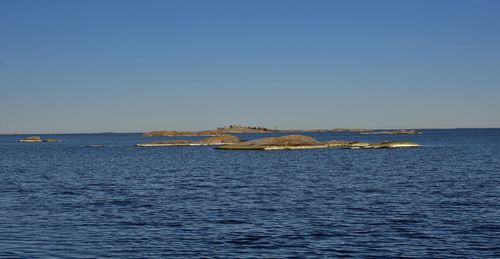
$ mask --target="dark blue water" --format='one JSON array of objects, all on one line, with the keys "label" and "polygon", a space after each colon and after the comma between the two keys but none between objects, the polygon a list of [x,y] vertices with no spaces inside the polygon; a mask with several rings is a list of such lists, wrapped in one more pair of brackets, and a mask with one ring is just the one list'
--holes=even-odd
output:
[{"label": "dark blue water", "polygon": [[[18,143],[19,136],[0,136],[0,257],[153,257],[330,257],[343,256],[366,257],[500,257],[500,129],[464,129],[460,130],[424,130],[424,135],[400,136],[359,135],[353,133],[311,134],[321,140],[344,139],[374,141],[398,139],[419,142],[422,148],[389,150],[365,150],[331,149],[282,151],[219,151],[209,147],[135,148],[133,144],[152,140],[133,134],[51,135],[64,141],[57,143]],[[105,144],[104,148],[87,148],[87,144]],[[239,135],[248,139],[260,135]]]}]

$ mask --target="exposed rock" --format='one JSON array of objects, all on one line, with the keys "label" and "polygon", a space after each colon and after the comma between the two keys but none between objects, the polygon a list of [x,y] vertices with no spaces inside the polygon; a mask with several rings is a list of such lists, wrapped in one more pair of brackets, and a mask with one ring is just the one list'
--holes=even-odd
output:
[{"label": "exposed rock", "polygon": [[368,145],[369,143],[360,142],[356,141],[330,141],[324,143],[329,147],[341,147],[348,148],[363,145]]},{"label": "exposed rock", "polygon": [[41,137],[37,136],[32,136],[19,140],[21,142],[41,142],[43,141]]},{"label": "exposed rock", "polygon": [[[135,146],[142,147],[181,146],[189,146],[218,145],[217,149],[230,150],[269,150],[300,149],[325,148],[331,147],[359,149],[370,148],[372,149],[383,148],[418,147],[418,144],[411,142],[389,141],[378,143],[371,143],[355,141],[338,141],[320,142],[312,137],[301,135],[291,135],[276,137],[268,137],[247,141],[243,141],[236,136],[222,134],[225,132],[236,132],[240,133],[257,132],[275,132],[275,130],[258,127],[228,126],[230,127],[219,128],[213,131],[187,132],[167,131],[151,132],[144,135],[151,136],[197,136],[205,134],[216,135],[199,141],[183,140],[160,141],[138,144]],[[397,133],[390,132],[390,134],[412,134],[410,130],[402,130]],[[361,134],[379,134],[377,133],[368,133],[364,132]],[[338,129],[338,133],[346,129]],[[362,129],[352,130],[353,131],[362,131]]]},{"label": "exposed rock", "polygon": [[355,149],[359,148],[363,148],[368,146],[371,144],[367,142],[356,142],[352,144],[351,147],[351,148]]},{"label": "exposed rock", "polygon": [[217,149],[228,150],[273,150],[306,149],[319,148],[336,147],[341,148],[362,149],[369,148],[373,149],[380,148],[390,148],[413,147],[418,147],[419,145],[413,142],[389,141],[378,143],[372,143],[353,141],[338,141],[320,142],[313,138],[308,136],[298,135],[289,135],[287,136],[262,138],[244,142],[217,147]]},{"label": "exposed rock", "polygon": [[308,136],[298,135],[286,135],[288,136],[274,137],[269,137],[246,141],[240,143],[217,147],[217,149],[230,150],[272,150],[295,149],[325,148],[328,147],[326,144],[320,142],[313,138]]},{"label": "exposed rock", "polygon": [[21,142],[28,142],[26,143],[35,142],[59,142],[61,141],[53,138],[43,139],[41,137],[37,136],[32,136],[19,140]]},{"label": "exposed rock", "polygon": [[362,148],[371,148],[375,149],[380,148],[393,148],[412,147],[420,147],[420,145],[416,143],[412,142],[396,141],[383,141],[385,142],[377,143],[372,143],[367,146],[361,147]]},{"label": "exposed rock", "polygon": [[360,142],[356,141],[331,141],[324,143],[330,147],[337,147],[346,148],[357,149],[361,148],[365,149],[384,148],[390,148],[411,147],[417,147],[421,146],[416,143],[412,142],[394,141],[388,141],[377,143]]},{"label": "exposed rock", "polygon": [[140,144],[136,144],[136,146],[141,147],[150,147],[173,146],[192,146],[215,145],[225,145],[234,143],[238,143],[242,141],[241,139],[235,136],[229,135],[222,135],[220,136],[216,136],[197,141],[185,140],[177,140],[163,141],[144,143]]}]

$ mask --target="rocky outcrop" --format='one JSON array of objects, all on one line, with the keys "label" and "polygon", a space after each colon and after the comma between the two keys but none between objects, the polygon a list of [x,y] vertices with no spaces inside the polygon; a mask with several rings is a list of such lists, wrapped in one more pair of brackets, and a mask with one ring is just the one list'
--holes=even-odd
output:
[{"label": "rocky outcrop", "polygon": [[308,136],[298,135],[286,135],[288,136],[274,137],[270,137],[262,138],[224,146],[217,147],[217,149],[228,150],[275,150],[298,149],[323,148],[329,147],[324,143],[320,142],[313,138]]},{"label": "rocky outcrop", "polygon": [[[340,148],[365,149],[414,147],[418,147],[418,144],[411,142],[389,141],[378,143],[371,143],[356,141],[335,141],[321,142],[309,136],[299,135],[289,135],[277,137],[268,137],[247,141],[243,141],[236,136],[228,135],[228,133],[264,133],[289,132],[287,131],[273,130],[260,127],[232,126],[219,128],[213,130],[194,132],[162,131],[156,131],[145,133],[144,136],[212,136],[199,141],[183,140],[175,140],[161,141],[137,144],[138,147],[186,146],[217,145],[217,149],[228,150],[276,150],[299,149],[326,148]],[[300,130],[291,132],[358,132],[362,134],[420,134],[414,130],[380,131],[368,131],[364,129],[333,129],[329,130],[304,131]]]},{"label": "rocky outcrop", "polygon": [[412,135],[421,134],[423,133],[416,131],[418,130],[414,130],[400,129],[401,130],[383,131],[376,131],[360,132],[360,134],[372,135],[376,134],[389,135],[396,135],[407,134]]},{"label": "rocky outcrop", "polygon": [[43,139],[41,137],[37,136],[32,136],[19,140],[19,142],[31,143],[36,142],[58,142],[61,141],[53,138]]},{"label": "rocky outcrop", "polygon": [[330,141],[324,143],[329,147],[350,148],[357,147],[369,146],[367,145],[371,144],[366,142],[353,141]]},{"label": "rocky outcrop", "polygon": [[412,142],[396,141],[383,141],[385,142],[376,143],[372,143],[366,146],[360,147],[361,148],[375,149],[382,148],[395,148],[414,147],[420,147],[420,145],[416,143]]},{"label": "rocky outcrop", "polygon": [[226,150],[281,150],[302,149],[325,148],[340,148],[363,149],[391,148],[414,147],[418,147],[419,145],[413,142],[389,141],[378,143],[371,143],[355,141],[338,141],[320,142],[313,138],[308,136],[298,135],[289,135],[287,136],[262,138],[244,142],[217,147],[217,149]]},{"label": "rocky outcrop", "polygon": [[177,146],[195,146],[218,145],[224,145],[238,143],[243,141],[239,138],[231,135],[222,135],[220,136],[216,136],[197,141],[185,140],[177,140],[163,141],[144,143],[140,144],[136,144],[137,147],[154,147]]},{"label": "rocky outcrop", "polygon": [[388,148],[394,148],[413,147],[417,147],[421,146],[416,143],[412,142],[396,141],[386,141],[378,143],[373,143],[353,141],[331,141],[329,142],[325,142],[328,146],[329,147],[352,148],[350,149],[365,149]]},{"label": "rocky outcrop", "polygon": [[27,137],[23,139],[19,140],[19,142],[24,142],[28,143],[35,142],[43,142],[42,138],[38,136],[29,136],[31,137]]}]

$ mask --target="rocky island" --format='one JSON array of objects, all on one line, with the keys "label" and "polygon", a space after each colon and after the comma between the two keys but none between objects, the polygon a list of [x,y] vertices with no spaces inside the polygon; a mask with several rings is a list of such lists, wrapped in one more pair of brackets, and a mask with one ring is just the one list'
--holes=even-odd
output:
[{"label": "rocky island", "polygon": [[41,137],[37,136],[31,136],[19,140],[19,142],[29,143],[42,142],[58,142],[61,141],[53,138],[43,139]]},{"label": "rocky island", "polygon": [[167,137],[176,136],[217,136],[226,134],[245,133],[273,133],[279,131],[261,127],[251,127],[235,125],[231,125],[224,127],[220,127],[214,130],[194,131],[153,131],[147,132],[142,136],[149,137],[158,137],[169,136]]},{"label": "rocky island", "polygon": [[[196,141],[188,140],[170,140],[136,144],[139,147],[185,146],[196,146],[213,145],[222,150],[279,150],[302,149],[325,148],[340,148],[363,149],[389,148],[412,147],[418,147],[419,145],[412,142],[388,141],[377,143],[371,143],[355,141],[336,141],[320,142],[312,137],[294,134],[305,132],[357,132],[361,134],[389,134],[393,135],[400,134],[421,134],[415,130],[405,130],[405,129],[390,131],[373,131],[365,129],[353,129],[341,128],[318,130],[280,130],[261,127],[252,127],[236,125],[232,125],[224,127],[220,127],[214,130],[196,131],[155,131],[147,132],[142,136],[151,137],[167,137],[190,136],[211,136],[205,139]],[[294,135],[290,135],[275,137],[268,137],[245,141],[228,134],[240,134],[243,133],[291,133]]]},{"label": "rocky island", "polygon": [[146,143],[136,144],[137,147],[153,147],[176,146],[201,146],[214,145],[219,146],[238,143],[243,142],[240,138],[230,135],[223,135],[211,137],[197,141],[183,140],[176,140],[162,141],[152,142]]},{"label": "rocky island", "polygon": [[35,142],[43,142],[42,138],[38,136],[29,136],[31,137],[27,137],[23,139],[19,140],[19,142],[24,142],[28,143]]},{"label": "rocky island", "polygon": [[324,148],[329,147],[324,143],[320,142],[313,138],[308,136],[298,135],[287,135],[289,136],[273,137],[269,137],[246,141],[240,143],[227,145],[223,146],[217,147],[217,149],[228,150],[272,150],[295,149],[303,149],[320,148]]},{"label": "rocky island", "polygon": [[143,136],[148,137],[162,137],[185,136],[217,136],[227,134],[252,133],[293,133],[316,132],[333,132],[337,133],[342,132],[358,132],[363,133],[371,131],[367,129],[349,129],[345,128],[323,129],[299,130],[285,130],[271,129],[263,127],[254,127],[235,125],[229,125],[231,126],[220,127],[213,130],[193,131],[176,131],[172,130],[152,131],[144,133]]},{"label": "rocky island", "polygon": [[224,150],[281,150],[304,149],[326,148],[333,147],[341,148],[362,149],[393,148],[412,147],[420,147],[416,142],[387,141],[378,143],[372,143],[353,141],[337,141],[321,142],[312,137],[300,135],[286,135],[288,136],[274,137],[268,137],[232,144],[217,147],[217,149]]}]

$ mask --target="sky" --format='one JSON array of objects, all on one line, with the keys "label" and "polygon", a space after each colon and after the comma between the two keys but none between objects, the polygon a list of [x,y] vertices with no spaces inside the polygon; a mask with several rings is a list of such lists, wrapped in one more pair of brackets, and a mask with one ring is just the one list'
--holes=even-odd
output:
[{"label": "sky", "polygon": [[109,0],[53,1],[0,0],[0,133],[139,132],[153,130],[199,130],[234,124],[284,129],[343,128],[421,128],[500,127],[500,1],[471,0],[343,1],[298,0],[172,1],[143,1]]}]

